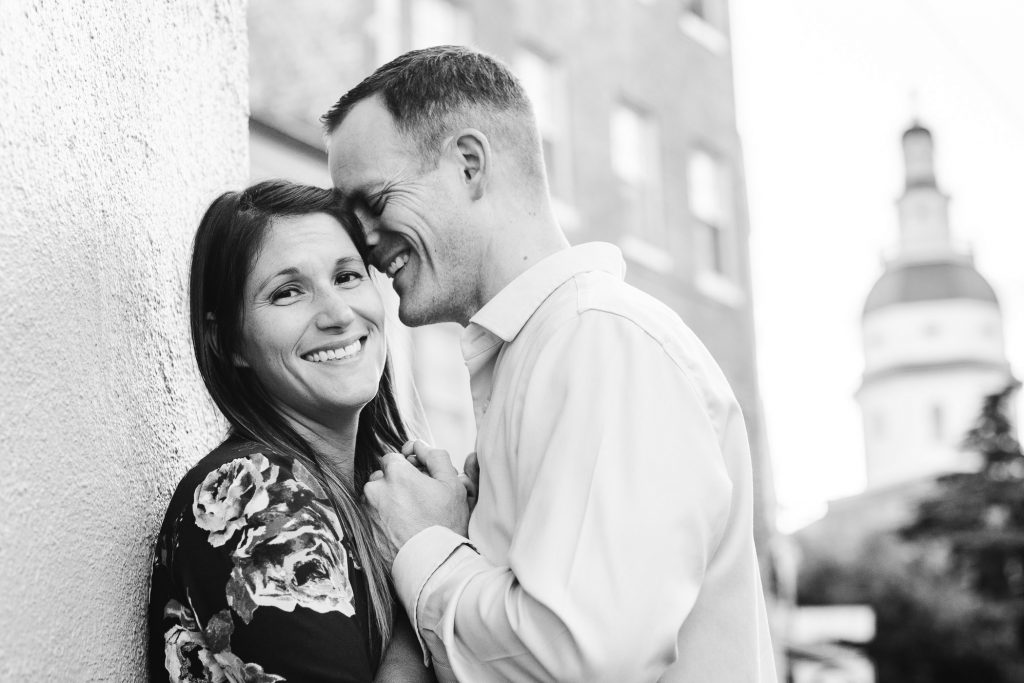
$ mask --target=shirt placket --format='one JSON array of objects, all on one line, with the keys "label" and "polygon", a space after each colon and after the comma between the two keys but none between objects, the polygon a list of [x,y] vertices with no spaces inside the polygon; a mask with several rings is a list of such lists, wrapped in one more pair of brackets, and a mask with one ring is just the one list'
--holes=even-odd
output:
[{"label": "shirt placket", "polygon": [[493,339],[492,345],[466,361],[470,376],[470,384],[475,417],[478,430],[489,405],[493,387],[494,373],[497,358],[503,343],[500,339]]}]

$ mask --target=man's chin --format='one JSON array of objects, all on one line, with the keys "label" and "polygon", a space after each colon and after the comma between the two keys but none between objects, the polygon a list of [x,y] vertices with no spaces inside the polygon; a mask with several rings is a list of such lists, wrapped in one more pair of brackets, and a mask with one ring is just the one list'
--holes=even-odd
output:
[{"label": "man's chin", "polygon": [[411,302],[407,302],[407,297],[401,297],[398,312],[398,317],[402,324],[408,327],[416,327],[437,322],[429,313]]},{"label": "man's chin", "polygon": [[446,308],[431,304],[431,302],[413,300],[408,295],[399,297],[398,317],[402,324],[408,327],[416,327],[431,324],[450,322],[457,322],[457,318]]}]

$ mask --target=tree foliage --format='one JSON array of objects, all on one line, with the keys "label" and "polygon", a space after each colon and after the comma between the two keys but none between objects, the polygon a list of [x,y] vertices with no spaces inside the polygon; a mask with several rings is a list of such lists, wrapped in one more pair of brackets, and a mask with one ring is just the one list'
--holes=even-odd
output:
[{"label": "tree foliage", "polygon": [[1010,401],[1019,384],[1015,382],[999,393],[986,397],[981,414],[963,441],[964,448],[979,455],[981,467],[975,472],[950,474],[940,478],[936,494],[922,501],[915,520],[901,531],[905,538],[922,542],[940,542],[948,548],[952,572],[963,579],[966,587],[984,598],[1000,601],[1012,601],[1024,598],[1024,456],[1008,415]]},{"label": "tree foliage", "polygon": [[980,416],[963,441],[964,448],[978,455],[978,470],[941,476],[933,492],[921,500],[911,521],[902,528],[874,535],[867,541],[856,562],[841,565],[824,559],[801,575],[799,601],[803,604],[867,603],[876,614],[876,636],[865,650],[875,665],[877,683],[1021,683],[1024,679],[1024,457],[1009,418],[1009,405],[1018,383],[985,399]]}]

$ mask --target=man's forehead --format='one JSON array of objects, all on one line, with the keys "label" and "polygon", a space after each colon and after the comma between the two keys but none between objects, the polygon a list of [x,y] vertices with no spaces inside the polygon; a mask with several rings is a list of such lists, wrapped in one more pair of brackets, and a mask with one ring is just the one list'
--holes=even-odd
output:
[{"label": "man's forehead", "polygon": [[[371,182],[376,175],[387,175],[387,169],[397,161],[409,156],[406,142],[398,131],[390,114],[376,96],[356,103],[334,131],[328,137],[328,151],[329,169],[336,186],[341,180],[346,184]],[[364,187],[341,187],[347,191],[364,190]]]}]

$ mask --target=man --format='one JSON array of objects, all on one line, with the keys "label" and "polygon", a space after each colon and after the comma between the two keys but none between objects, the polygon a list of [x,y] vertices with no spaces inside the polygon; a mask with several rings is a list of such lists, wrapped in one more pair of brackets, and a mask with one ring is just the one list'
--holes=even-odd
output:
[{"label": "man", "polygon": [[399,454],[384,458],[384,475],[366,484],[365,492],[398,552],[392,567],[396,589],[441,678],[468,681],[652,681],[717,683],[775,680],[765,609],[753,546],[751,462],[743,420],[731,389],[707,351],[673,311],[623,282],[624,264],[615,246],[593,243],[570,248],[552,213],[536,121],[522,88],[502,63],[469,49],[449,46],[410,52],[382,67],[347,94],[324,116],[333,183],[350,198],[363,222],[375,265],[393,279],[403,322],[412,326],[452,320],[465,326],[461,345],[469,369],[478,429],[479,498],[468,524],[464,490],[446,454],[417,443],[412,449],[429,471],[424,475]]}]

